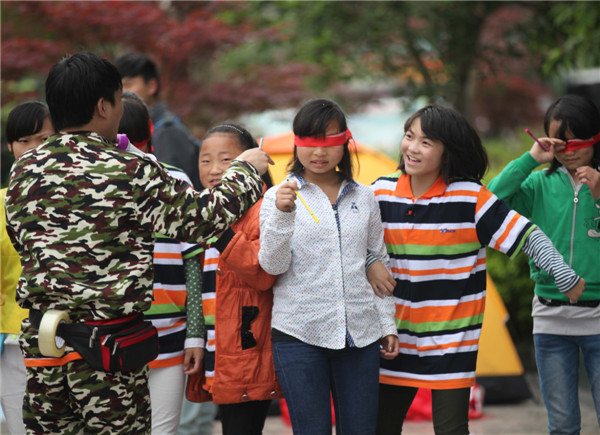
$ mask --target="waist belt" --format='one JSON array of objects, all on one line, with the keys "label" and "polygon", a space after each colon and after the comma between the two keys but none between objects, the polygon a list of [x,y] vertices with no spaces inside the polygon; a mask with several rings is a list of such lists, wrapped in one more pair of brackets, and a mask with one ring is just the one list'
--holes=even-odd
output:
[{"label": "waist belt", "polygon": [[538,295],[538,299],[543,305],[548,306],[567,306],[586,307],[595,308],[600,305],[600,300],[577,301],[576,303],[571,303],[567,301],[556,300],[556,299],[545,298]]},{"label": "waist belt", "polygon": [[[122,318],[85,322],[63,323],[59,323],[56,328],[56,335],[63,337],[68,343],[70,338],[75,337],[90,336],[90,342],[98,336],[113,333],[130,327],[144,321],[143,314],[133,314]],[[29,315],[30,324],[39,329],[43,314],[41,311],[30,308]],[[89,347],[93,347],[90,343]]]}]

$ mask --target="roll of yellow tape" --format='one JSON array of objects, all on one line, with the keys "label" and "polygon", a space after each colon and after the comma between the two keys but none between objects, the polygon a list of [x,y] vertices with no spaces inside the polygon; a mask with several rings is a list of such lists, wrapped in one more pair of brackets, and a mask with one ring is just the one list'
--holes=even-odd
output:
[{"label": "roll of yellow tape", "polygon": [[64,355],[65,351],[65,343],[61,336],[56,336],[56,331],[60,323],[71,323],[68,313],[64,311],[54,310],[47,310],[44,314],[40,323],[38,338],[38,343],[40,351],[44,356],[53,357],[60,357]]}]

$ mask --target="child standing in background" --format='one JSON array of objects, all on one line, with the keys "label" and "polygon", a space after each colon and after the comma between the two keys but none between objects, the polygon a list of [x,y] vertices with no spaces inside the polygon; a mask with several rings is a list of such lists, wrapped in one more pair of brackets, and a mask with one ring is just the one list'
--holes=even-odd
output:
[{"label": "child standing in background", "polygon": [[[203,306],[207,329],[207,344],[205,358],[205,379],[191,377],[188,387],[188,398],[195,400],[209,399],[203,392],[210,392],[214,403],[219,404],[223,435],[261,435],[272,399],[281,398],[281,392],[274,372],[271,339],[271,313],[273,301],[272,286],[276,278],[264,271],[258,263],[259,241],[259,214],[262,198],[235,223],[217,238],[208,241],[204,255],[203,278]],[[246,129],[237,124],[227,123],[211,128],[203,138],[199,161],[199,171],[202,185],[209,188],[218,183],[233,159],[246,150],[258,147],[256,141]],[[266,187],[270,187],[272,183],[268,172],[262,177]]]},{"label": "child standing in background", "polygon": [[[1,329],[0,342],[1,364],[0,404],[4,413],[9,433],[17,435],[25,433],[22,414],[23,400],[26,382],[25,366],[18,341],[22,320],[28,317],[28,311],[18,306],[15,299],[17,283],[21,274],[21,267],[20,258],[13,246],[6,232],[6,228],[4,200],[7,189],[0,189],[0,233],[1,248],[0,252],[1,268],[1,310],[0,317]],[[40,145],[55,132],[51,122],[49,110],[46,105],[38,101],[28,101],[18,105],[8,115],[6,126],[6,137],[9,150],[16,160],[24,153]]]},{"label": "child standing in background", "polygon": [[[351,137],[343,111],[335,102],[324,99],[314,99],[304,103],[294,118],[295,149],[288,180],[266,192],[260,216],[261,234],[260,264],[268,272],[278,276],[274,289],[274,302],[272,326],[274,360],[278,378],[285,396],[295,434],[329,434],[332,430],[330,394],[334,402],[337,434],[373,434],[376,424],[379,356],[393,358],[398,352],[393,299],[375,297],[366,276],[368,252],[385,265],[387,260],[379,211],[372,191],[354,181],[349,144]],[[301,194],[308,207],[297,201]]]},{"label": "child standing in background", "polygon": [[[575,271],[586,279],[586,290],[576,304],[561,293],[554,279],[530,262],[531,275],[535,282],[532,314],[535,353],[542,395],[548,414],[549,434],[580,433],[581,421],[578,395],[579,355],[581,351],[590,383],[598,421],[600,426],[600,267],[600,112],[591,100],[579,96],[567,95],[554,102],[546,112],[544,127],[547,137],[538,139],[548,150],[536,143],[520,158],[509,163],[503,171],[489,183],[489,189],[520,213],[530,219],[546,233],[563,257]],[[533,172],[540,164],[550,163],[550,167],[543,171]]]},{"label": "child standing in background", "polygon": [[[157,233],[155,242],[153,263],[154,273],[153,294],[154,298],[150,309],[144,312],[144,317],[152,322],[159,332],[159,356],[149,363],[149,384],[152,412],[152,434],[175,435],[179,425],[186,375],[199,373],[203,354],[205,330],[202,314],[201,287],[201,269],[199,257],[202,248],[200,244],[183,243]],[[137,148],[146,153],[151,152],[152,124],[148,110],[144,102],[136,95],[130,92],[122,92],[123,112],[119,127],[119,133],[125,134]],[[164,165],[172,176],[191,184],[190,180],[184,172],[170,165]]]},{"label": "child standing in background", "polygon": [[543,232],[490,193],[480,182],[487,169],[488,159],[478,135],[460,114],[453,110],[432,104],[416,112],[405,122],[405,134],[401,145],[400,172],[379,179],[372,185],[380,207],[392,273],[397,282],[394,292],[400,348],[398,358],[381,363],[378,426],[378,434],[396,434],[401,430],[405,416],[419,388],[432,389],[433,422],[435,434],[468,434],[468,412],[470,388],[475,383],[475,370],[486,295],[486,245],[512,257],[522,249],[540,267],[555,277],[559,291],[574,302],[581,296],[585,283],[562,259]]}]

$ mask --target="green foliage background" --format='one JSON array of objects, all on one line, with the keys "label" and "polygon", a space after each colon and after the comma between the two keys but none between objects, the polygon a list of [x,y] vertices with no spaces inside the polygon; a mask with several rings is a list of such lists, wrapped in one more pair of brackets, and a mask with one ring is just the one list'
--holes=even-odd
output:
[{"label": "green foliage background", "polygon": [[[445,102],[463,113],[471,122],[481,117],[489,120],[488,136],[483,138],[490,160],[490,170],[483,182],[487,182],[509,162],[530,148],[531,140],[522,130],[526,126],[541,134],[544,98],[551,99],[565,92],[565,74],[577,68],[593,68],[600,65],[600,2],[576,1],[533,1],[513,2],[479,1],[377,2],[355,1],[315,2],[297,1],[205,2],[118,2],[118,8],[107,2],[27,2],[1,2],[2,64],[1,99],[2,127],[15,102],[42,96],[45,72],[62,54],[85,48],[112,58],[129,51],[150,52],[161,65],[170,106],[184,109],[182,119],[200,131],[219,119],[272,109],[293,107],[308,96],[321,96],[337,100],[350,113],[376,98],[384,96]],[[533,284],[529,277],[528,258],[522,253],[514,260],[488,249],[488,269],[510,313],[509,328],[519,349],[530,349],[532,320],[530,315]],[[6,184],[12,156],[3,149],[1,159],[2,186]]]},{"label": "green foliage background", "polygon": [[[529,275],[529,257],[522,252],[515,258],[511,260],[507,256],[487,247],[487,266],[489,275],[493,280],[506,306],[509,316],[507,325],[526,370],[535,370],[535,365],[533,353],[531,302],[533,295],[534,284]],[[490,169],[483,180],[485,184],[501,171],[507,163],[519,157],[531,148],[531,138],[524,132],[524,128],[519,128],[512,139],[502,138],[494,138],[484,139],[484,143],[490,159]]]}]

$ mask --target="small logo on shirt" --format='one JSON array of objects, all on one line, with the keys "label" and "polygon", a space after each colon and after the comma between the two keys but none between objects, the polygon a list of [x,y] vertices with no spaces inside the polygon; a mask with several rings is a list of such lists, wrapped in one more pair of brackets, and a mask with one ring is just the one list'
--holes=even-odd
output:
[{"label": "small logo on shirt", "polygon": [[358,207],[357,207],[355,202],[352,202],[351,209],[354,213],[358,213],[359,211]]},{"label": "small logo on shirt", "polygon": [[455,230],[454,230],[446,228],[442,228],[441,230],[440,228],[440,233],[454,233],[457,231]]}]

